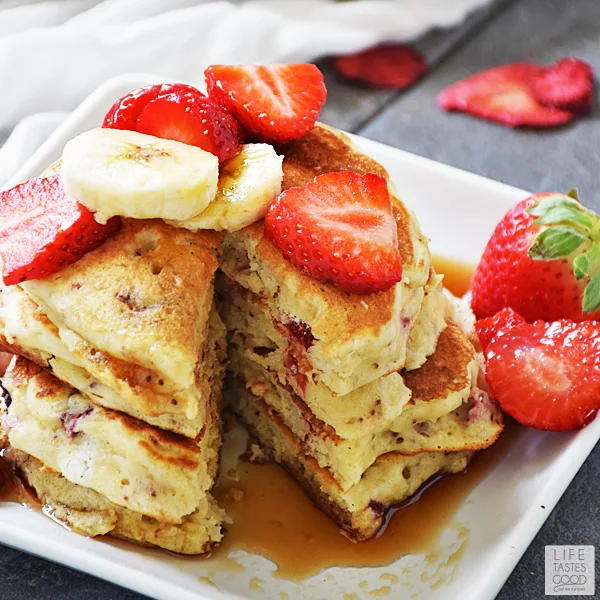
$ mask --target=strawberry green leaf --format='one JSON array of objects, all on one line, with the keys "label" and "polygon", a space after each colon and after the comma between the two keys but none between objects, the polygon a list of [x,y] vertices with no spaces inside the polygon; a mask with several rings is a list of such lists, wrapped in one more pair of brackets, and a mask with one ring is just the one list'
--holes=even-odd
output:
[{"label": "strawberry green leaf", "polygon": [[583,313],[587,313],[594,312],[600,308],[600,273],[597,273],[589,282],[584,292],[582,304],[582,309]]},{"label": "strawberry green leaf", "polygon": [[568,191],[567,196],[573,199],[578,202],[579,202],[579,199],[578,188],[571,188],[569,192]]},{"label": "strawberry green leaf", "polygon": [[579,280],[585,277],[589,277],[594,266],[600,258],[600,244],[596,244],[589,250],[577,256],[573,260],[573,272],[577,280]]},{"label": "strawberry green leaf", "polygon": [[581,279],[588,276],[590,264],[586,255],[587,253],[579,255],[573,260],[573,272],[577,280]]},{"label": "strawberry green leaf", "polygon": [[571,225],[583,229],[586,233],[590,232],[598,218],[594,213],[586,209],[577,202],[569,197],[559,194],[550,196],[542,197],[537,204],[528,210],[529,214],[536,217],[536,224],[541,225],[552,225],[563,223]]},{"label": "strawberry green leaf", "polygon": [[546,229],[540,233],[529,250],[528,255],[534,260],[547,261],[565,257],[569,255],[573,252],[583,243],[589,239],[573,227],[562,225]]}]

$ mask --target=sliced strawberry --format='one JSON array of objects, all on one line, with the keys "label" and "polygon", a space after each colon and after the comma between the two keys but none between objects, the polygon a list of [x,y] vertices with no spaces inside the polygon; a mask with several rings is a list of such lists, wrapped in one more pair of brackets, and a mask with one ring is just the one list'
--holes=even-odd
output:
[{"label": "sliced strawberry", "polygon": [[459,111],[512,127],[535,127],[544,128],[562,125],[572,120],[575,116],[570,112],[541,104],[532,97],[528,83],[543,71],[542,67],[526,63],[516,63],[493,68],[471,76],[448,87],[437,96],[438,105],[448,111]]},{"label": "sliced strawberry", "polygon": [[566,58],[559,61],[554,65],[542,69],[529,83],[531,95],[541,104],[576,113],[585,112],[591,108],[593,101],[593,70],[587,63],[575,58]]},{"label": "sliced strawberry", "polygon": [[506,331],[488,346],[486,366],[486,379],[494,396],[499,402],[503,410],[528,427],[553,431],[562,431],[582,428],[591,422],[600,408],[600,323],[589,321],[578,323],[563,320],[550,323],[540,322],[516,326]]},{"label": "sliced strawberry", "polygon": [[59,175],[41,179],[33,179],[0,193],[0,254],[4,284],[12,285],[50,275],[75,262],[88,252],[99,246],[120,228],[120,219],[116,217],[109,220],[106,225],[98,224],[89,210],[64,194]]},{"label": "sliced strawberry", "polygon": [[520,315],[510,308],[504,308],[493,316],[477,321],[475,325],[476,331],[483,350],[485,351],[491,342],[504,334],[504,332],[513,327],[526,323],[525,319]]},{"label": "sliced strawberry", "polygon": [[312,129],[326,100],[326,90],[322,74],[316,66],[311,64],[281,64],[277,65],[213,65],[206,70],[205,74],[209,96],[223,106],[235,116],[249,134],[257,140],[270,143],[281,143],[300,138]]},{"label": "sliced strawberry", "polygon": [[404,89],[409,87],[417,81],[427,72],[428,68],[426,61],[422,54],[411,46],[400,44],[388,44],[378,46],[356,53],[333,57],[331,61],[333,67],[340,76],[348,80],[384,89]]},{"label": "sliced strawberry", "polygon": [[303,187],[293,187],[283,192],[271,205],[265,219],[265,234],[294,265],[302,269],[311,277],[323,282],[330,281],[347,292],[365,294],[388,289],[402,279],[402,267],[398,244],[396,224],[394,220],[386,179],[374,174],[359,175],[352,171],[322,174]]},{"label": "sliced strawberry", "polygon": [[141,133],[178,141],[201,148],[217,156],[221,162],[238,154],[243,138],[243,133],[237,121],[225,110],[200,92],[183,94],[175,92],[164,95],[160,95],[145,106],[140,113],[136,125],[136,130]]},{"label": "sliced strawberry", "polygon": [[201,92],[194,87],[184,84],[158,84],[156,85],[148,86],[134,90],[116,101],[106,114],[103,122],[102,127],[107,128],[129,130],[136,131],[137,120],[143,108],[150,102],[160,95],[172,93],[187,94],[185,93],[201,94]]},{"label": "sliced strawberry", "polygon": [[238,122],[224,109],[210,100],[196,88],[185,84],[160,84],[135,90],[118,100],[106,115],[102,126],[106,128],[125,129],[136,131],[197,146],[216,155],[221,162],[239,153],[244,134]]}]

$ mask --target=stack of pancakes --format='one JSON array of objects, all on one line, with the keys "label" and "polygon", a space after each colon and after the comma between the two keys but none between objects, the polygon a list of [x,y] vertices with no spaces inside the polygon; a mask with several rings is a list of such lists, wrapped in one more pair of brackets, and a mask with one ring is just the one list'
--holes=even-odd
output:
[{"label": "stack of pancakes", "polygon": [[[403,265],[403,280],[387,291],[364,296],[348,294],[331,285],[315,281],[289,263],[265,237],[262,221],[225,237],[217,285],[221,315],[229,332],[229,358],[228,395],[232,408],[270,455],[292,473],[318,505],[357,541],[371,537],[379,530],[386,509],[414,494],[423,483],[436,474],[463,471],[475,450],[491,445],[502,430],[501,413],[478,384],[479,366],[477,353],[468,338],[469,311],[443,290],[442,279],[433,270],[427,244],[414,217],[400,201],[390,187]],[[283,189],[308,183],[321,173],[350,170],[360,173],[377,173],[389,179],[383,167],[354,148],[350,138],[319,124],[309,135],[277,149],[284,157]]]},{"label": "stack of pancakes", "polygon": [[125,220],[119,233],[98,249],[51,277],[1,289],[0,298],[0,346],[17,355],[1,382],[10,396],[0,414],[3,455],[26,480],[53,516],[85,535],[109,534],[191,555],[205,552],[221,539],[222,513],[210,494],[219,464],[221,386],[225,360],[225,329],[214,307],[214,278],[222,236],[213,232],[192,233],[155,221]]},{"label": "stack of pancakes", "polygon": [[[445,292],[416,219],[397,197],[389,184],[403,265],[403,280],[387,291],[360,296],[314,280],[295,267],[265,238],[263,220],[226,236],[208,231],[193,233],[156,221],[125,220],[118,234],[71,266],[47,278],[5,288],[0,291],[0,349],[17,354],[2,381],[7,393],[0,414],[0,447],[3,455],[38,494],[52,516],[85,535],[113,535],[187,554],[204,553],[221,539],[222,512],[210,496],[219,463],[221,383],[228,362],[228,400],[232,409],[273,459],[289,470],[322,509],[356,540],[371,538],[380,527],[386,508],[407,498],[433,475],[463,470],[476,450],[491,445],[502,429],[501,413],[478,384],[479,358],[468,337],[473,322],[469,309]],[[350,138],[319,124],[305,138],[276,148],[284,157],[283,189],[304,185],[322,173],[347,170],[388,176],[383,167],[354,148]],[[218,267],[216,304],[213,282]]]}]

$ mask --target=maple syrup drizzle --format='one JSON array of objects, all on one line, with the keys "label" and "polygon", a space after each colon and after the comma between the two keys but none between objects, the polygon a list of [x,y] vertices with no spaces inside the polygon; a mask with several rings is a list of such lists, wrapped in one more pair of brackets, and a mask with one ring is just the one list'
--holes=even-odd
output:
[{"label": "maple syrup drizzle", "polygon": [[[227,525],[227,532],[221,545],[214,555],[222,557],[238,549],[265,556],[278,566],[277,576],[285,579],[300,580],[333,566],[348,567],[380,567],[391,563],[405,555],[435,551],[435,546],[443,531],[452,524],[453,518],[469,494],[485,475],[511,448],[513,435],[519,428],[510,425],[493,447],[477,454],[465,472],[434,479],[406,503],[388,511],[386,523],[376,538],[356,544],[344,536],[333,522],[314,506],[290,475],[276,464],[257,465],[243,462],[238,465],[239,481],[223,481],[215,493],[219,504],[224,507],[232,518],[233,524]],[[237,494],[226,493],[231,487],[241,491],[243,496],[236,501]]]},{"label": "maple syrup drizzle", "polygon": [[460,298],[469,290],[472,277],[475,269],[475,265],[473,265],[438,255],[434,255],[431,259],[436,273],[444,275],[443,285],[453,294]]}]

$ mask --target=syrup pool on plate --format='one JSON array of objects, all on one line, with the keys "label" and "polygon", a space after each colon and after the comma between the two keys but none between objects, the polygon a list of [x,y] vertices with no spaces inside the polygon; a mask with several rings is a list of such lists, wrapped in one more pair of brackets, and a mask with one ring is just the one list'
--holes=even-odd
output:
[{"label": "syrup pool on plate", "polygon": [[436,544],[444,530],[451,525],[458,510],[464,503],[470,492],[497,462],[511,450],[511,440],[519,428],[511,423],[494,446],[477,454],[465,472],[432,480],[421,492],[406,503],[389,511],[385,526],[376,538],[356,544],[344,536],[333,522],[316,508],[294,480],[277,464],[254,464],[239,462],[237,469],[239,481],[232,481],[224,477],[216,493],[217,500],[227,511],[234,523],[227,525],[227,532],[221,545],[214,553],[215,557],[223,557],[236,550],[241,550],[262,555],[277,565],[276,576],[287,579],[300,580],[333,566],[350,567],[373,567],[387,565],[408,554],[424,553],[428,555],[436,552]]},{"label": "syrup pool on plate", "polygon": [[475,265],[438,255],[434,255],[432,258],[433,265],[437,273],[444,275],[443,285],[457,297],[462,297],[470,288],[471,281],[475,270]]}]

